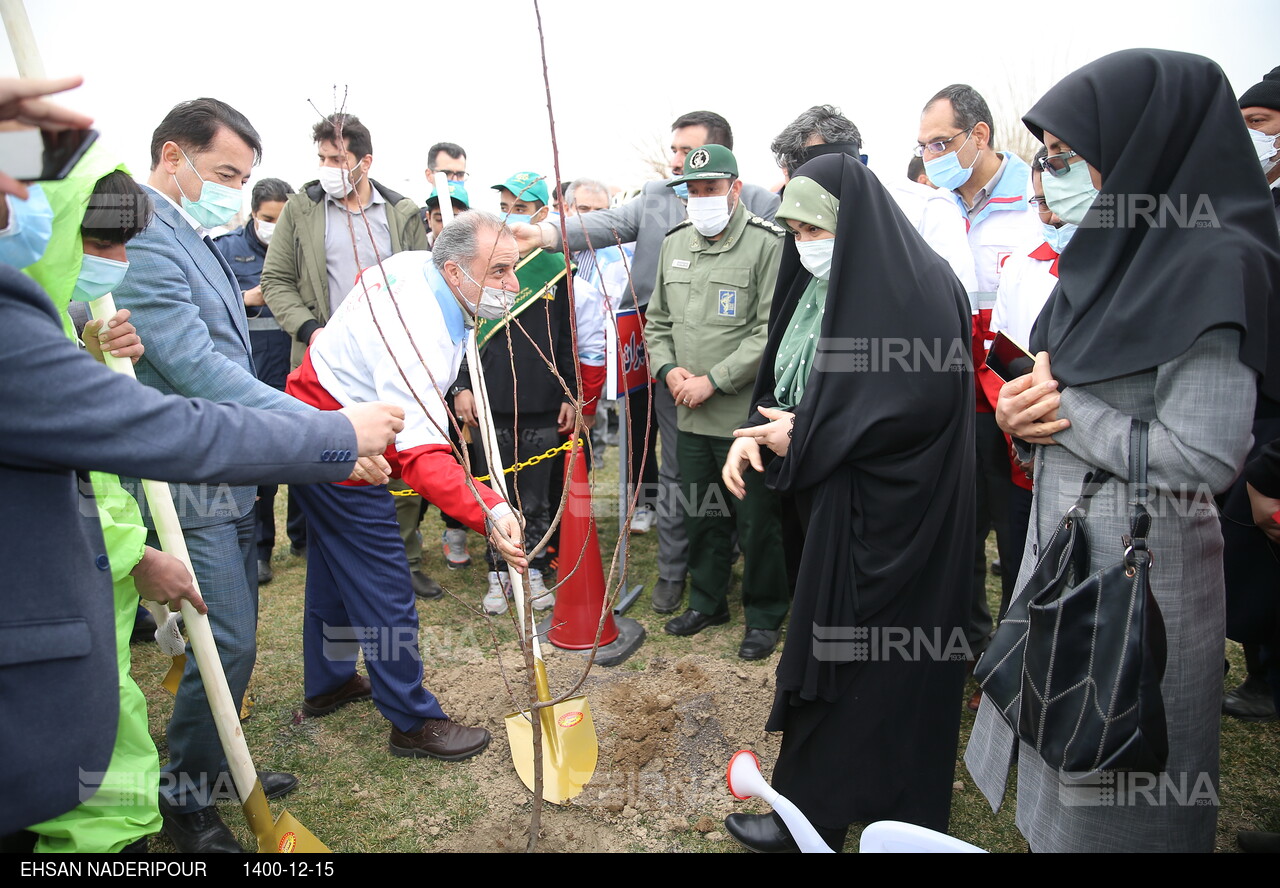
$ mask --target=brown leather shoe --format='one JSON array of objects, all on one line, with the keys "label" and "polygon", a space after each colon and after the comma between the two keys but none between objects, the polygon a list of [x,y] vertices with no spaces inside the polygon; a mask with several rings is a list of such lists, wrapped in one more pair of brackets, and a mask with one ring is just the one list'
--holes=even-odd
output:
[{"label": "brown leather shoe", "polygon": [[346,704],[371,697],[371,683],[367,677],[357,673],[341,687],[332,693],[304,699],[303,710],[309,717],[320,717],[331,713]]},{"label": "brown leather shoe", "polygon": [[393,755],[405,757],[431,757],[447,761],[458,761],[475,756],[486,749],[492,737],[486,729],[463,726],[449,719],[426,719],[422,728],[415,732],[402,732],[393,725],[390,733],[389,750]]}]

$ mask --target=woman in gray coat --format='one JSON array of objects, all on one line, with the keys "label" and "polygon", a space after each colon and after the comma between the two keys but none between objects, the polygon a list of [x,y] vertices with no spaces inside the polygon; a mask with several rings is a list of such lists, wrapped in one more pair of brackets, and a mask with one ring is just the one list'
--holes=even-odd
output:
[{"label": "woman in gray coat", "polygon": [[[1222,538],[1212,498],[1234,480],[1247,454],[1258,380],[1274,388],[1280,374],[1268,373],[1266,296],[1280,281],[1280,249],[1268,195],[1227,80],[1216,64],[1199,56],[1155,50],[1127,50],[1103,58],[1073,73],[1048,92],[1023,120],[1046,147],[1044,193],[1054,212],[1081,227],[1060,260],[1058,285],[1035,324],[1030,345],[1037,357],[1034,372],[1003,386],[996,411],[1000,427],[1035,450],[1035,500],[1017,592],[1022,595],[1039,550],[1078,495],[1086,472],[1100,468],[1122,479],[1128,474],[1130,424],[1135,417],[1150,423],[1152,589],[1166,625],[1168,658],[1161,690],[1167,715],[1169,756],[1162,774],[1108,773],[1074,784],[1023,745],[986,699],[980,709],[964,760],[993,807],[999,807],[1014,756],[1017,762],[1017,825],[1034,851],[1212,851],[1218,803],[1218,750],[1223,654]],[[1111,480],[1094,499],[1088,512],[1093,571],[1120,560],[1129,514],[1123,480]]]}]

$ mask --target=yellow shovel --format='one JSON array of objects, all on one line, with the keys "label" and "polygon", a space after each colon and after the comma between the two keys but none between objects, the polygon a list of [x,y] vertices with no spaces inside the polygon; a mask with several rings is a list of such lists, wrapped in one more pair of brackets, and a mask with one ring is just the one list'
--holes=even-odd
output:
[{"label": "yellow shovel", "polygon": [[[542,729],[544,798],[556,804],[563,804],[578,795],[593,776],[598,757],[598,742],[588,702],[583,694],[537,710]],[[535,769],[531,715],[529,710],[507,714],[505,722],[514,765],[523,783],[532,791],[534,787]],[[545,703],[552,699],[536,631],[533,636],[533,646],[537,700]],[[512,571],[512,593],[517,605],[517,611],[523,628],[523,589],[517,574]]]},{"label": "yellow shovel", "polygon": [[[235,705],[217,651],[209,620],[184,600],[181,605],[183,618],[230,771],[243,805],[244,812],[262,853],[294,852],[323,853],[330,850],[286,811],[274,821],[248,749]],[[198,591],[198,585],[167,482],[143,480],[143,488],[163,551],[181,560],[191,574]],[[93,318],[105,320],[115,315],[116,310],[112,294],[88,302]],[[131,360],[103,354],[109,368],[133,378],[134,374]],[[158,618],[158,625],[165,626]]]},{"label": "yellow shovel", "polygon": [[[543,748],[542,770],[544,799],[562,805],[579,794],[593,775],[598,760],[598,743],[589,705],[584,695],[580,695],[536,710],[541,725]],[[476,407],[493,488],[509,501],[493,420],[473,329],[469,332],[467,344],[468,359],[476,389]],[[505,721],[514,765],[523,783],[533,791],[536,774],[534,756],[532,714],[527,710],[506,715]],[[543,703],[553,700],[536,630],[531,635],[537,700]],[[509,574],[521,632],[526,632],[524,583],[521,575],[512,569]]]}]

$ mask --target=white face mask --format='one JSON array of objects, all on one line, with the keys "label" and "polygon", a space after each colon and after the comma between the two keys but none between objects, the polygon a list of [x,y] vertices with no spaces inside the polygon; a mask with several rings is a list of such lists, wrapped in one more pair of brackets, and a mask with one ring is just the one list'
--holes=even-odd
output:
[{"label": "white face mask", "polygon": [[254,224],[255,233],[259,241],[264,245],[269,245],[277,223],[273,223],[255,219]]},{"label": "white face mask", "polygon": [[689,197],[687,205],[688,217],[697,231],[705,237],[710,237],[719,234],[727,227],[731,214],[727,195],[717,195],[709,197]]},{"label": "white face mask", "polygon": [[350,171],[332,167],[319,167],[319,180],[325,193],[337,200],[341,200],[353,191],[355,187],[363,177],[363,173],[359,174],[353,184],[350,178]]},{"label": "white face mask", "polygon": [[1264,174],[1270,173],[1280,161],[1277,156],[1276,140],[1277,136],[1266,134],[1250,128],[1249,133],[1253,141],[1256,152],[1263,169]]},{"label": "white face mask", "polygon": [[464,276],[474,285],[481,288],[481,294],[479,303],[475,310],[475,315],[481,320],[496,320],[501,318],[509,312],[514,304],[517,293],[499,288],[483,286],[469,275],[466,270],[459,266]]},{"label": "white face mask", "polygon": [[818,240],[797,241],[796,245],[802,264],[815,278],[825,281],[829,280],[833,257],[835,238],[826,238]]}]

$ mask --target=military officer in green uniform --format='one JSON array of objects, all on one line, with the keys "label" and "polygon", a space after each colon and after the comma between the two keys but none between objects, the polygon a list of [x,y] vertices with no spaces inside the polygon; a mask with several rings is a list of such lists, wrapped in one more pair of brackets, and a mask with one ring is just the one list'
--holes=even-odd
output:
[{"label": "military officer in green uniform", "polygon": [[776,646],[789,601],[777,499],[758,473],[750,473],[746,498],[739,502],[722,487],[720,471],[733,440],[732,433],[750,414],[752,391],[767,338],[768,319],[784,237],[783,229],[752,214],[739,199],[742,187],[734,154],[722,145],[707,145],[689,152],[683,174],[667,185],[688,184],[688,220],[669,231],[661,247],[657,280],[647,312],[645,337],[656,380],[667,385],[677,405],[678,455],[685,501],[685,525],[689,540],[690,608],[666,624],[666,632],[683,637],[728,621],[727,593],[731,575],[734,521],[744,559],[742,590],[747,630],[738,655],[746,660],[766,658]]}]

